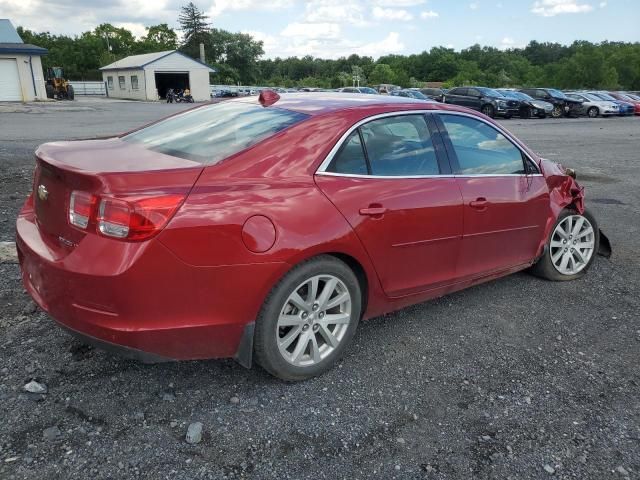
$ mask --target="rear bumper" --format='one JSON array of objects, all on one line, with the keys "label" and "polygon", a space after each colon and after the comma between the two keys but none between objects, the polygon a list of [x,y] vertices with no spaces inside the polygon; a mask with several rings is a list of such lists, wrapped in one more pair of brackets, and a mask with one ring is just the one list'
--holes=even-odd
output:
[{"label": "rear bumper", "polygon": [[[152,240],[143,244],[128,244],[87,235],[75,249],[63,256],[49,255],[54,248],[41,235],[34,221],[32,212],[23,210],[18,219],[16,242],[24,286],[36,303],[61,325],[86,341],[108,349],[123,352],[128,356],[151,362],[190,359],[237,357],[246,327],[253,322],[266,295],[274,280],[286,267],[280,263],[273,263],[204,267],[188,265],[179,259],[160,242]],[[113,242],[114,248],[106,248],[105,240]]]}]

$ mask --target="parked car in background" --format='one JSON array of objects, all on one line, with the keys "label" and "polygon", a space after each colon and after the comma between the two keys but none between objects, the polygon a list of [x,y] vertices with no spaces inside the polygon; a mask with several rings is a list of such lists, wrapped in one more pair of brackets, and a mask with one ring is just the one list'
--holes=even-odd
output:
[{"label": "parked car in background", "polygon": [[[600,234],[596,219],[584,206],[583,189],[561,165],[541,158],[501,126],[482,115],[457,107],[393,96],[322,94],[282,94],[266,90],[261,96],[203,105],[120,136],[104,139],[50,142],[37,148],[33,188],[16,221],[16,244],[24,287],[38,305],[64,327],[88,343],[125,350],[130,355],[152,361],[232,357],[248,368],[255,362],[274,375],[288,381],[309,379],[326,371],[346,352],[360,321],[526,269],[548,280],[563,281],[584,277],[599,251]],[[411,336],[411,326],[398,320],[393,334]],[[541,289],[530,288],[525,294],[549,300]],[[358,350],[378,347],[360,341]]]},{"label": "parked car in background", "polygon": [[450,90],[444,97],[444,103],[462,106],[480,111],[487,116],[492,118],[497,116],[502,117],[507,119],[519,114],[520,106],[520,101],[507,98],[498,92],[490,88],[469,86],[471,87],[457,87]]},{"label": "parked car in background", "polygon": [[574,116],[576,117],[580,115],[581,107],[581,102],[579,101],[568,98],[564,93],[558,90],[550,88],[527,88],[518,90],[536,99],[545,101],[551,103],[554,107],[551,113],[552,118],[559,118],[563,116],[569,117]]},{"label": "parked car in background", "polygon": [[340,88],[336,91],[343,93],[351,93],[372,94],[378,94],[378,93],[375,89],[368,87],[342,87],[344,88]]},{"label": "parked car in background", "polygon": [[394,96],[400,96],[402,97],[418,99],[418,100],[433,101],[433,100],[429,98],[417,90],[409,89],[402,89],[398,90],[394,90],[389,93],[389,95]]},{"label": "parked car in background", "polygon": [[532,117],[545,118],[550,115],[553,110],[553,106],[551,103],[541,100],[537,100],[526,94],[521,92],[509,89],[497,89],[497,91],[508,98],[511,98],[520,101],[519,118],[530,118]]},{"label": "parked car in background", "polygon": [[600,99],[616,103],[619,107],[619,115],[622,116],[630,115],[634,115],[635,111],[634,105],[627,101],[622,101],[617,99],[611,95],[607,92],[603,91],[590,91],[586,92],[595,96]]},{"label": "parked car in background", "polygon": [[582,105],[581,113],[591,118],[595,118],[599,116],[604,116],[619,115],[619,106],[614,102],[603,100],[590,93],[582,92],[564,92],[569,98],[581,101]]},{"label": "parked car in background", "polygon": [[623,92],[608,92],[610,95],[618,100],[630,103],[634,106],[634,111],[635,115],[640,115],[640,98],[633,95],[634,94],[630,94]]},{"label": "parked car in background", "polygon": [[421,88],[419,89],[418,89],[422,94],[431,99],[440,102],[442,102],[445,94],[445,90],[438,88]]}]

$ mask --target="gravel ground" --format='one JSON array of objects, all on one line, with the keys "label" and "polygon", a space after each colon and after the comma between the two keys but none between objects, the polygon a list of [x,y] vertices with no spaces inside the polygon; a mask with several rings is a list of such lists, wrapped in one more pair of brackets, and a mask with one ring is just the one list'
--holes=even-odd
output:
[{"label": "gravel ground", "polygon": [[[553,283],[518,274],[360,324],[353,346],[337,367],[322,377],[298,384],[284,384],[258,369],[246,370],[231,361],[202,361],[147,366],[86,347],[57,328],[46,314],[37,310],[22,289],[17,264],[0,263],[0,479],[126,479],[268,478],[387,479],[637,479],[640,471],[640,260],[639,118],[509,121],[504,124],[541,154],[575,168],[587,189],[587,202],[614,246],[612,260],[598,258],[588,276],[576,282]],[[38,112],[0,113],[0,241],[12,240],[14,219],[30,185],[33,149],[44,141],[111,134],[148,121],[184,106],[83,100],[76,109],[42,107]],[[46,387],[47,393],[29,393],[23,388],[33,380]],[[31,391],[44,388],[31,382]]]}]

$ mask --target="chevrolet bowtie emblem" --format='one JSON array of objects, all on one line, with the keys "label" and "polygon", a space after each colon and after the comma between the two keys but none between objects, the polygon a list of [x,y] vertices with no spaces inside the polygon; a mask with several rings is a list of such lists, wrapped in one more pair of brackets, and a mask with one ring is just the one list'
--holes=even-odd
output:
[{"label": "chevrolet bowtie emblem", "polygon": [[48,198],[49,193],[45,186],[41,184],[41,185],[38,186],[37,192],[38,198],[42,201],[46,201]]}]

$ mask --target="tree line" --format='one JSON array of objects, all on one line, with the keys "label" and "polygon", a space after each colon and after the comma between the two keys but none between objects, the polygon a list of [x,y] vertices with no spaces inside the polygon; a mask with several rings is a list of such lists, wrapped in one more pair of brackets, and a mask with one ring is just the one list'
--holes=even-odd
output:
[{"label": "tree line", "polygon": [[218,71],[211,76],[211,83],[277,86],[299,86],[333,88],[352,85],[355,77],[359,78],[360,85],[394,84],[404,87],[420,86],[427,82],[443,82],[446,87],[473,84],[494,87],[533,86],[551,86],[562,89],[577,88],[640,90],[640,43],[575,41],[570,45],[532,41],[526,47],[503,50],[494,47],[475,45],[459,51],[443,47],[435,47],[417,54],[405,55],[386,55],[375,60],[371,57],[355,55],[336,59],[323,59],[310,56],[264,59],[263,43],[246,34],[232,32],[212,27],[207,18],[192,2],[182,8],[178,20],[182,34],[181,41],[176,31],[166,24],[150,26],[144,36],[137,38],[129,30],[106,23],[78,36],[55,35],[48,32],[36,33],[18,26],[18,31],[23,41],[49,49],[49,55],[43,58],[44,66],[63,66],[67,78],[74,80],[101,80],[100,67],[130,55],[177,49],[194,58],[199,58],[199,43],[205,44],[206,62]]}]

